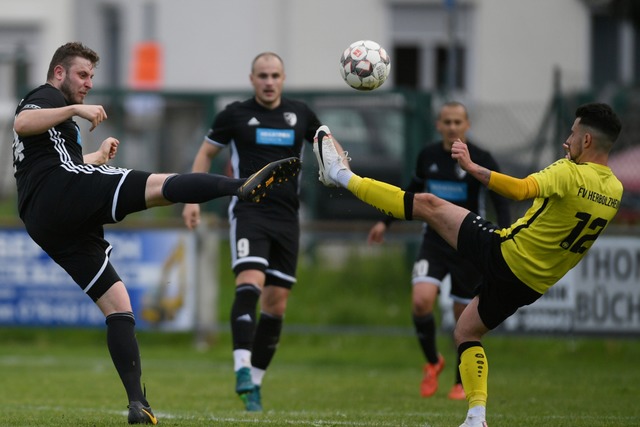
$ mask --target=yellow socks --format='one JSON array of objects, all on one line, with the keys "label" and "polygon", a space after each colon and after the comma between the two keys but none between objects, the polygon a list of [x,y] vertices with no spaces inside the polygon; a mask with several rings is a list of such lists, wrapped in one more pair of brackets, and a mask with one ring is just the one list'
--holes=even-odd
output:
[{"label": "yellow socks", "polygon": [[486,407],[488,392],[487,381],[488,383],[488,365],[486,356],[483,348],[478,341],[477,343],[467,343],[473,345],[466,348],[461,355],[461,362],[459,367],[463,385],[470,408],[477,406],[481,406]]},{"label": "yellow socks", "polygon": [[349,181],[347,188],[359,199],[371,205],[387,215],[397,218],[411,220],[413,207],[413,193],[406,192],[395,186],[368,178],[363,178],[354,174]]}]

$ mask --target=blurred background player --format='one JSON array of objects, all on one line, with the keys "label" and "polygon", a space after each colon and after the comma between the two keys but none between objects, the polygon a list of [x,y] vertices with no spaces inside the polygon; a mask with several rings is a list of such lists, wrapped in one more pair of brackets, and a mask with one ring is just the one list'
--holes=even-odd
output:
[{"label": "blurred background player", "polygon": [[[264,203],[252,204],[233,198],[229,207],[230,239],[236,290],[230,316],[233,350],[234,369],[236,376],[236,392],[242,399],[248,412],[262,410],[261,391],[263,377],[274,355],[280,338],[288,297],[296,278],[300,232],[299,221],[299,181],[291,181],[273,191]],[[311,142],[320,123],[315,113],[305,103],[282,97],[285,74],[283,61],[275,52],[263,52],[256,56],[251,65],[250,79],[255,95],[246,101],[232,103],[217,115],[194,160],[192,171],[208,172],[212,161],[226,146],[231,148],[231,164],[234,177],[248,176],[268,162],[293,156],[300,156],[304,140]],[[200,207],[194,204],[184,206],[183,217],[186,225],[192,230],[200,222]],[[258,320],[255,312],[260,300],[260,315]]]},{"label": "blurred background player", "polygon": [[[424,367],[420,390],[422,397],[431,397],[438,389],[438,376],[445,366],[444,358],[438,353],[436,341],[436,323],[433,312],[443,279],[449,273],[451,281],[450,297],[453,301],[453,314],[456,321],[466,306],[473,298],[475,289],[481,282],[481,275],[472,264],[463,258],[430,227],[425,222],[422,243],[414,264],[412,275],[412,318],[420,346],[427,362]],[[418,155],[414,175],[405,190],[413,193],[428,192],[484,216],[486,195],[485,186],[465,172],[451,156],[452,143],[458,139],[467,143],[471,155],[477,163],[491,170],[499,170],[496,162],[489,152],[479,148],[468,141],[466,136],[470,123],[466,107],[458,102],[447,102],[441,107],[436,122],[436,128],[443,140],[424,147]],[[497,222],[502,228],[510,225],[509,201],[493,192],[489,192],[495,211]],[[368,243],[382,243],[386,231],[395,218],[388,216],[371,227],[368,238]],[[448,394],[449,399],[464,400],[465,396],[458,368],[459,362],[455,364],[455,382]]]}]

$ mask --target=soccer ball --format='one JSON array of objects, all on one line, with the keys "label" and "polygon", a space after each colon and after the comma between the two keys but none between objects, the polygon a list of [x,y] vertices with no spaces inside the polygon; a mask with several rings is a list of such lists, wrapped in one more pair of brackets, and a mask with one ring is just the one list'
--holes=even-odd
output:
[{"label": "soccer ball", "polygon": [[361,40],[351,44],[343,53],[340,59],[340,74],[347,84],[353,88],[363,91],[368,91],[376,89],[383,84],[389,75],[390,67],[390,59],[385,49],[376,42],[369,40]]}]

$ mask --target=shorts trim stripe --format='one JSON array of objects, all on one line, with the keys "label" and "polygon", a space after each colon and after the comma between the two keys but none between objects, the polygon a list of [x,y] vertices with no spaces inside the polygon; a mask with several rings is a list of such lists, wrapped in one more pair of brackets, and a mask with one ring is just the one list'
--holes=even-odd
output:
[{"label": "shorts trim stripe", "polygon": [[228,208],[228,214],[230,226],[230,244],[232,260],[232,267],[237,261],[237,248],[236,241],[237,220],[233,212],[233,207],[237,201],[232,199]]},{"label": "shorts trim stripe", "polygon": [[466,298],[462,298],[451,294],[450,297],[454,302],[466,305],[471,304],[469,303],[473,300],[472,299]]},{"label": "shorts trim stripe", "polygon": [[266,266],[268,266],[268,262],[266,259],[259,257],[243,257],[233,262],[232,267],[233,268],[240,264],[249,262],[262,264]]},{"label": "shorts trim stripe", "polygon": [[105,253],[105,259],[99,271],[98,272],[87,286],[87,287],[83,289],[84,293],[88,294],[89,290],[91,289],[102,274],[104,271],[108,263],[109,259],[109,254],[112,249],[112,248],[111,244],[106,248]]},{"label": "shorts trim stripe", "polygon": [[418,283],[422,283],[426,282],[431,283],[439,287],[441,285],[442,281],[433,277],[427,276],[420,276],[412,278],[412,285],[414,285]]},{"label": "shorts trim stripe", "polygon": [[268,269],[265,272],[265,273],[281,279],[289,282],[294,283],[296,282],[296,278],[292,276],[288,275],[276,270]]},{"label": "shorts trim stripe", "polygon": [[119,193],[122,186],[124,182],[130,171],[131,170],[126,170],[122,176],[116,188],[112,203],[112,210],[111,212],[112,218],[114,222],[118,222],[116,215],[117,202],[119,197]]}]

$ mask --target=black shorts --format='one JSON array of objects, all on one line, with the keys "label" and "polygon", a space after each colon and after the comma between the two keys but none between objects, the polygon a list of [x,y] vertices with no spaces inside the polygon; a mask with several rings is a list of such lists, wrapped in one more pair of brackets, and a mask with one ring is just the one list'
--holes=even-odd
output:
[{"label": "black shorts", "polygon": [[501,237],[494,231],[499,228],[474,213],[469,213],[461,225],[458,240],[458,252],[473,263],[483,275],[482,284],[479,288],[479,301],[478,310],[480,317],[487,328],[493,329],[513,314],[521,307],[532,303],[542,296],[517,278],[506,263],[501,252]]},{"label": "black shorts", "polygon": [[146,182],[150,173],[102,166],[92,173],[78,174],[68,172],[61,168],[49,176],[33,199],[25,206],[21,215],[30,236],[51,258],[65,270],[87,295],[96,301],[115,283],[121,280],[109,261],[111,246],[104,238],[103,224],[119,222],[129,213],[146,209],[145,194]]},{"label": "black shorts", "polygon": [[432,231],[426,231],[420,249],[415,261],[412,276],[412,283],[429,282],[439,286],[446,275],[450,273],[451,283],[450,297],[456,302],[468,304],[476,294],[476,288],[481,284],[481,274],[471,262],[463,257],[436,233]]},{"label": "black shorts", "polygon": [[291,289],[296,281],[296,273],[298,257],[300,230],[298,216],[285,216],[282,220],[264,219],[251,212],[230,216],[230,238],[232,261],[232,269],[237,276],[241,271],[252,270],[260,270],[266,274],[266,286],[272,285]]}]

